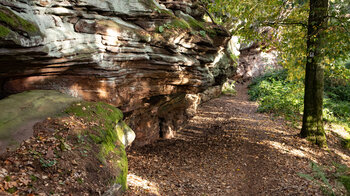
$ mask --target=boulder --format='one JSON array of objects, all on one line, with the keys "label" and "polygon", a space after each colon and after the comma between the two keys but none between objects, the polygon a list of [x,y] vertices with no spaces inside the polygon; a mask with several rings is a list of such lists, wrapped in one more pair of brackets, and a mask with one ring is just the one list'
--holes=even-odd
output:
[{"label": "boulder", "polygon": [[[53,90],[35,90],[12,95],[0,101],[0,106],[3,110],[0,116],[0,150],[2,151],[9,147],[21,145],[14,151],[9,151],[0,155],[0,167],[5,171],[11,173],[11,181],[20,176],[23,183],[17,184],[15,190],[23,194],[34,194],[47,193],[55,189],[55,194],[64,195],[76,192],[83,194],[103,195],[113,195],[120,194],[127,189],[127,179],[128,165],[125,147],[131,144],[135,138],[135,133],[123,120],[123,113],[114,106],[101,102],[87,102]],[[6,185],[2,190],[9,192],[15,191]],[[0,180],[4,180],[4,176],[0,174]],[[32,186],[27,186],[29,182]]]},{"label": "boulder", "polygon": [[36,90],[34,91],[29,91],[18,94],[12,95],[4,99],[0,100],[0,106],[1,110],[0,117],[0,153],[6,151],[7,147],[12,148],[18,146],[23,141],[33,136],[33,126],[38,122],[42,121],[46,118],[55,116],[64,112],[65,108],[74,102],[79,101],[79,99],[51,90],[48,91],[44,90]]}]

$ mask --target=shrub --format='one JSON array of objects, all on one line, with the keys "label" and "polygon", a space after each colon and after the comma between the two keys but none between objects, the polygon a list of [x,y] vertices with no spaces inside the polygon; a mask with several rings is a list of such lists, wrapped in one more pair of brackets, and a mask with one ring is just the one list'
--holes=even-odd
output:
[{"label": "shrub", "polygon": [[[322,191],[323,191],[325,195],[336,195],[341,194],[341,185],[344,187],[348,196],[350,193],[350,183],[349,168],[345,165],[344,165],[337,163],[333,163],[333,167],[329,167],[320,165],[314,162],[310,162],[310,166],[312,170],[312,174],[308,174],[298,173],[299,176],[308,180],[320,187]],[[329,182],[334,181],[335,181],[334,185],[333,185]],[[341,183],[336,183],[336,182],[340,182]]]},{"label": "shrub", "polygon": [[275,112],[279,114],[284,114],[293,118],[299,116],[302,111],[303,101],[303,95],[302,86],[300,82],[293,82],[287,81],[287,70],[281,70],[268,73],[263,76],[254,79],[249,87],[249,93],[251,100],[255,100],[258,101],[259,105],[258,111],[263,112]]},{"label": "shrub", "polygon": [[[302,81],[291,81],[287,80],[288,70],[281,70],[275,71],[266,74],[253,80],[249,87],[250,100],[258,101],[259,105],[258,111],[263,112],[274,112],[279,114],[283,114],[294,119],[301,115],[303,111],[303,107],[304,87]],[[324,121],[333,122],[340,122],[349,126],[350,122],[350,84],[336,84],[330,80],[326,79],[325,86],[325,92],[323,114]]]}]

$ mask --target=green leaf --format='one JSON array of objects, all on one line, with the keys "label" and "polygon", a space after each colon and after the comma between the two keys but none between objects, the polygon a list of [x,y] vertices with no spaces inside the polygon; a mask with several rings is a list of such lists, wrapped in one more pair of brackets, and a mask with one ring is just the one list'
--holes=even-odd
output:
[{"label": "green leaf", "polygon": [[160,33],[164,32],[164,27],[163,26],[159,26],[158,30]]},{"label": "green leaf", "polygon": [[299,176],[306,179],[310,181],[314,181],[315,180],[311,175],[300,173],[298,173]]}]

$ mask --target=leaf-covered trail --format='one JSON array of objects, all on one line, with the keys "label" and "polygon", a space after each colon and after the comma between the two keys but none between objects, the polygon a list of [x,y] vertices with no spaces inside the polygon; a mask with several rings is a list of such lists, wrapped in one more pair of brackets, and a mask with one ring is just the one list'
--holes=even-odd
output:
[{"label": "leaf-covered trail", "polygon": [[[338,148],[339,144],[335,143],[330,138],[330,152],[310,146],[308,142],[297,137],[298,130],[288,127],[281,118],[274,118],[270,115],[256,112],[258,105],[254,102],[248,101],[247,85],[237,85],[238,94],[234,97],[222,96],[212,100],[202,105],[198,113],[190,122],[188,126],[173,139],[159,141],[154,144],[141,148],[132,149],[128,152],[129,166],[129,174],[128,179],[129,189],[126,195],[321,195],[320,191],[309,182],[299,177],[297,173],[311,173],[308,165],[311,159],[320,163],[334,161],[346,163],[349,159],[349,152],[341,152]],[[332,146],[337,146],[334,151]]]}]

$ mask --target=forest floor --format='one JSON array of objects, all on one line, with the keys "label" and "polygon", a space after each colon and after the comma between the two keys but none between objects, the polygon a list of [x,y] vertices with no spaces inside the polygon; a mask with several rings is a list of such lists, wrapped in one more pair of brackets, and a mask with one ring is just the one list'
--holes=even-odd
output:
[{"label": "forest floor", "polygon": [[[140,148],[131,148],[128,153],[129,167],[128,183],[129,189],[125,195],[269,195],[323,195],[318,186],[298,175],[298,173],[311,174],[310,161],[316,162],[321,165],[330,165],[334,162],[350,165],[350,152],[343,148],[338,138],[331,133],[327,133],[328,149],[320,149],[297,136],[299,129],[291,127],[282,117],[277,117],[272,114],[257,113],[258,103],[249,101],[247,93],[247,84],[236,86],[237,96],[222,96],[203,104],[200,108],[197,115],[191,120],[186,128],[177,134],[175,138],[167,140],[161,140],[153,144]],[[344,189],[340,188],[338,194],[345,194]],[[331,185],[336,186],[331,178]]]}]

